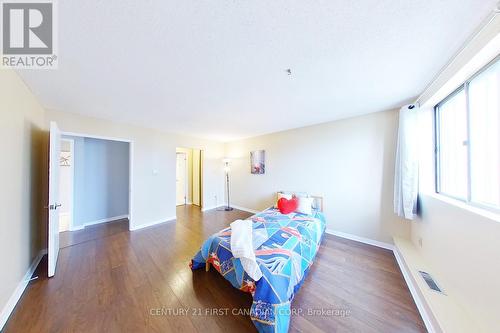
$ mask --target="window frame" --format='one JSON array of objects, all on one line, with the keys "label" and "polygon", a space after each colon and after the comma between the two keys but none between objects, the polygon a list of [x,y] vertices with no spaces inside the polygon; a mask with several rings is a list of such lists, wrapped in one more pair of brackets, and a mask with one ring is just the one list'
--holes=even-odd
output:
[{"label": "window frame", "polygon": [[[461,84],[443,99],[434,106],[434,175],[435,185],[434,189],[436,194],[444,196],[464,203],[475,207],[484,209],[496,213],[500,213],[500,206],[490,205],[486,203],[481,203],[472,201],[471,190],[471,160],[470,117],[469,88],[470,82],[500,61],[500,55],[497,56],[471,76],[465,82]],[[465,93],[466,109],[466,125],[467,135],[466,139],[467,153],[467,193],[465,198],[458,197],[441,191],[441,175],[440,152],[440,129],[441,125],[439,107],[448,101],[462,91]]]}]

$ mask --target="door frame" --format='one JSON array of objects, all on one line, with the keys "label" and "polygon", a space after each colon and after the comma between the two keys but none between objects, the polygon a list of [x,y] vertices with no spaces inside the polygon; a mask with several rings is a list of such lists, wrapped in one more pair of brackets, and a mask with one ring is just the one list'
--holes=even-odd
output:
[{"label": "door frame", "polygon": [[[203,189],[202,182],[203,184],[202,173],[203,168],[202,163],[202,156],[203,150],[194,148],[192,148],[192,166],[193,172],[192,179],[193,177],[192,188],[192,200],[193,204],[201,208],[202,206],[202,193]],[[198,187],[198,197],[195,201],[194,189],[196,183]],[[196,166],[197,168],[196,173],[195,170],[195,159],[198,162]],[[195,177],[195,173],[197,177],[198,182],[194,181]],[[197,158],[194,157],[197,156]]]},{"label": "door frame", "polygon": [[203,148],[194,147],[190,149],[197,150],[199,150],[200,154],[199,161],[199,178],[200,204],[199,206],[202,210],[204,206],[204,202],[205,194],[204,196],[205,180],[204,174],[205,168],[205,163],[204,158],[205,158],[204,154],[205,152]]},{"label": "door frame", "polygon": [[[185,174],[184,180],[185,184],[184,193],[184,204],[177,204],[177,192],[176,195],[176,206],[187,205],[188,203],[187,196],[188,198],[189,188],[189,183],[188,179],[189,175],[189,170],[187,161],[188,157],[186,152],[177,152],[176,150],[176,173],[177,171],[177,156],[180,155],[184,155],[185,165],[184,176]],[[176,192],[177,190],[177,185],[176,187]]]},{"label": "door frame", "polygon": [[[204,204],[205,195],[204,191],[205,187],[205,173],[204,175],[205,167],[205,152],[204,148],[198,146],[194,146],[190,147],[189,145],[178,145],[175,149],[176,151],[174,152],[178,153],[177,150],[178,148],[185,149],[197,150],[200,151],[200,167],[199,165],[200,170],[199,175],[200,189],[200,203],[199,208],[203,209],[205,205]],[[175,189],[175,196],[176,194],[176,187]],[[182,151],[178,152],[182,154]]]},{"label": "door frame", "polygon": [[[67,232],[68,231],[74,231],[74,179],[75,175],[74,156],[75,151],[74,148],[74,139],[68,138],[61,138],[61,141],[66,141],[70,143],[70,151],[71,153],[70,158],[71,178],[70,182],[71,186],[71,191],[69,201],[70,199],[71,207],[70,215],[71,217]],[[61,132],[61,136],[64,136],[63,132]]]},{"label": "door frame", "polygon": [[125,142],[129,144],[129,192],[128,201],[129,213],[128,211],[129,219],[129,231],[134,230],[133,225],[133,195],[134,191],[133,180],[133,167],[134,145],[134,141],[129,139],[101,136],[90,134],[71,132],[62,132],[60,133],[64,136],[70,136],[88,138],[106,140],[110,141],[114,141]]}]

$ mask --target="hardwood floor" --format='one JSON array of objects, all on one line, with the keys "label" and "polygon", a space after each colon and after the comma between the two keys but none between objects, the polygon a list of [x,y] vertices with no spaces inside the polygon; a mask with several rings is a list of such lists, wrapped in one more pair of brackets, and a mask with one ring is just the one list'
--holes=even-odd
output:
[{"label": "hardwood floor", "polygon": [[121,232],[128,231],[129,227],[128,219],[121,219],[101,224],[89,226],[81,230],[73,231],[68,231],[60,232],[60,242],[59,240],[60,249],[78,244],[89,241],[110,236]]},{"label": "hardwood floor", "polygon": [[[251,214],[240,211],[225,212],[212,210],[203,213],[196,206],[179,206],[177,210],[177,223],[171,222],[132,232],[123,228],[115,232],[91,230],[93,236],[78,244],[61,249],[55,278],[46,279],[46,260],[39,268],[40,278],[30,283],[5,327],[5,332],[250,332],[256,331],[248,316],[237,313],[251,307],[251,296],[235,289],[212,269],[208,273],[203,270],[191,271],[187,265],[206,237],[238,218],[245,218]],[[391,251],[327,235],[305,282],[291,306],[299,314],[292,316],[290,332],[425,332],[425,328]],[[333,316],[320,312],[322,308],[334,312]],[[228,315],[215,312],[229,307]]]}]

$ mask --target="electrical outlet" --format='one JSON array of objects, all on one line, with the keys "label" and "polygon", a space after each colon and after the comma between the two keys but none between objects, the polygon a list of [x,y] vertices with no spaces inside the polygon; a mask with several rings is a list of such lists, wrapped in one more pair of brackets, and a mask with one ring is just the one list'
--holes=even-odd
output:
[{"label": "electrical outlet", "polygon": [[422,237],[419,237],[418,239],[418,243],[421,248],[423,247],[423,241]]}]

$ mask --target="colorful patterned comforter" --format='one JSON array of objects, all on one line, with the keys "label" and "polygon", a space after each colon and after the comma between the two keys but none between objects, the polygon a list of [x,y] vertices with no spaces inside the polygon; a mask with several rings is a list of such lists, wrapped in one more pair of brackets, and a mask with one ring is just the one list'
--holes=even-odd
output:
[{"label": "colorful patterned comforter", "polygon": [[243,270],[240,260],[233,257],[230,246],[231,228],[229,227],[209,237],[192,260],[191,265],[192,270],[205,267],[209,270],[210,264],[227,280],[236,288],[252,294],[253,302],[250,312],[251,318],[259,332],[287,332],[290,320],[290,303],[301,285],[310,268],[318,250],[325,230],[326,224],[323,214],[317,210],[311,215],[296,213],[284,215],[274,208],[270,208],[249,218],[253,221],[253,241],[257,262],[263,274],[262,278],[254,282]]}]

